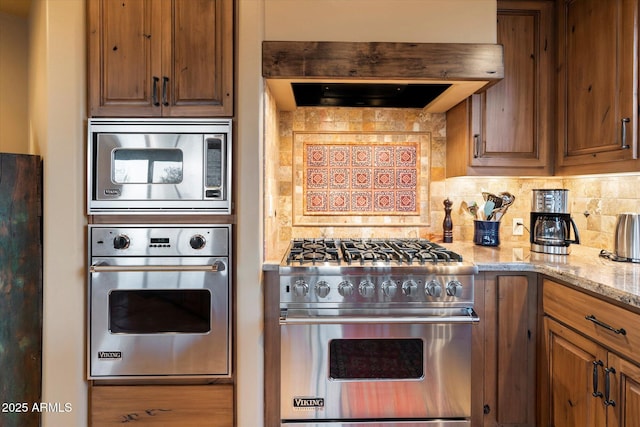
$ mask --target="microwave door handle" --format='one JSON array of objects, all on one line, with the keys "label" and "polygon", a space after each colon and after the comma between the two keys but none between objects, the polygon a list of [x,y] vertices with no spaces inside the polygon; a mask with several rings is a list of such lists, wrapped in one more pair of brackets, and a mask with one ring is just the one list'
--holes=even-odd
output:
[{"label": "microwave door handle", "polygon": [[223,200],[227,200],[227,195],[224,193],[228,179],[227,178],[227,153],[226,138],[223,138],[221,146],[221,195]]},{"label": "microwave door handle", "polygon": [[90,266],[90,273],[113,272],[165,272],[169,271],[180,272],[220,272],[226,270],[224,263],[220,262],[216,262],[210,265],[137,265],[133,266],[111,265],[96,264]]},{"label": "microwave door handle", "polygon": [[226,140],[222,139],[220,151],[220,165],[221,163],[220,172],[221,176],[220,177],[220,185],[221,197],[224,201],[226,199],[226,195],[223,193],[227,179],[226,176]]}]

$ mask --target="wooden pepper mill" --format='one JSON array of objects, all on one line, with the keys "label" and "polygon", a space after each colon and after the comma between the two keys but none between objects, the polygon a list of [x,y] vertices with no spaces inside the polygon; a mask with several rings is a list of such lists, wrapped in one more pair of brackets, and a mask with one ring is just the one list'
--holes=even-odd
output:
[{"label": "wooden pepper mill", "polygon": [[453,240],[453,233],[452,231],[453,225],[451,217],[452,203],[448,198],[443,201],[444,206],[445,214],[443,224],[443,243],[451,243]]}]

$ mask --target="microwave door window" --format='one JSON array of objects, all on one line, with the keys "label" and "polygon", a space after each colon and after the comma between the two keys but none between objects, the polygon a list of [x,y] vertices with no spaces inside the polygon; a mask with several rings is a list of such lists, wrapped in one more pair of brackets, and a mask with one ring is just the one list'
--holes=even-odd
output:
[{"label": "microwave door window", "polygon": [[176,185],[181,183],[183,179],[183,154],[181,150],[177,149],[118,149],[113,151],[113,182],[117,184],[172,184]]}]

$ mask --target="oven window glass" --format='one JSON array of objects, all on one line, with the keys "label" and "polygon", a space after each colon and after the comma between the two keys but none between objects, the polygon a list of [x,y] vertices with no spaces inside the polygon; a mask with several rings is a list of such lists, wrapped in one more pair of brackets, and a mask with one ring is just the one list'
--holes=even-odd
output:
[{"label": "oven window glass", "polygon": [[330,342],[329,347],[330,378],[346,380],[371,379],[421,379],[423,375],[424,346],[422,339],[335,339]]},{"label": "oven window glass", "polygon": [[178,184],[182,182],[183,178],[183,152],[178,149],[116,149],[113,153],[113,174],[112,178],[115,184]]},{"label": "oven window glass", "polygon": [[109,328],[112,333],[139,334],[174,333],[208,333],[211,329],[211,295],[208,289],[193,289],[191,290],[114,290],[109,295]]}]

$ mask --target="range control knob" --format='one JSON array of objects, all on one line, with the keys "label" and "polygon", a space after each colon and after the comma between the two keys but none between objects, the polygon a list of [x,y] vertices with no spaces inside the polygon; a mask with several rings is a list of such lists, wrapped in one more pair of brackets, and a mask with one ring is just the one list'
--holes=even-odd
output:
[{"label": "range control knob", "polygon": [[390,298],[392,298],[396,295],[397,291],[397,284],[391,280],[386,280],[381,285],[384,295]]},{"label": "range control knob", "polygon": [[297,280],[293,285],[292,289],[293,291],[294,296],[301,297],[302,297],[306,296],[309,290],[309,285],[303,280]]},{"label": "range control knob", "polygon": [[320,298],[324,298],[328,295],[330,291],[330,288],[329,284],[325,281],[320,281],[316,283],[315,288],[316,295]]},{"label": "range control knob", "polygon": [[197,234],[197,235],[192,236],[189,242],[190,246],[194,249],[197,250],[201,249],[205,246],[206,242],[205,238],[201,235]]},{"label": "range control knob", "polygon": [[461,295],[463,288],[462,284],[457,280],[452,280],[447,284],[447,288],[446,289],[447,295],[456,297]]},{"label": "range control knob", "polygon": [[434,279],[430,281],[429,281],[425,287],[425,294],[428,296],[435,297],[437,298],[441,296],[442,292],[442,287],[440,283],[436,280]]},{"label": "range control knob", "polygon": [[374,296],[375,292],[375,285],[369,280],[364,280],[360,282],[359,287],[359,292],[362,297],[366,298],[370,298]]},{"label": "range control knob", "polygon": [[128,248],[130,244],[130,240],[128,236],[123,234],[119,234],[121,235],[116,236],[113,241],[113,247],[118,250],[122,250]]},{"label": "range control knob", "polygon": [[402,289],[403,293],[407,296],[414,296],[416,295],[418,290],[418,286],[416,282],[413,280],[405,280],[402,285]]},{"label": "range control knob", "polygon": [[354,286],[350,281],[346,280],[339,283],[338,287],[338,291],[341,296],[346,297],[353,295],[354,291]]}]

